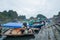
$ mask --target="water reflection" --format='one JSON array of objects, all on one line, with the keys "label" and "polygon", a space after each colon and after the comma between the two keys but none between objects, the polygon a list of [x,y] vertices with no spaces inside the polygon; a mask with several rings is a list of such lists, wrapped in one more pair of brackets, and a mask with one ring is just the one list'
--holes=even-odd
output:
[{"label": "water reflection", "polygon": [[35,30],[35,34],[38,34],[40,30],[38,31],[39,30]]},{"label": "water reflection", "polygon": [[0,39],[2,36],[3,35],[0,35]]},{"label": "water reflection", "polygon": [[27,40],[34,39],[36,37],[34,36],[26,36],[22,37],[7,37],[4,39],[2,40]]}]

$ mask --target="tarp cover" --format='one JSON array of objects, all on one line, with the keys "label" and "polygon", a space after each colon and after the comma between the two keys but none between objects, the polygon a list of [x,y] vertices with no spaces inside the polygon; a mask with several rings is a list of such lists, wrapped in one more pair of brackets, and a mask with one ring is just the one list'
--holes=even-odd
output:
[{"label": "tarp cover", "polygon": [[8,23],[0,25],[4,27],[16,28],[22,28],[23,24],[22,23],[10,22]]}]

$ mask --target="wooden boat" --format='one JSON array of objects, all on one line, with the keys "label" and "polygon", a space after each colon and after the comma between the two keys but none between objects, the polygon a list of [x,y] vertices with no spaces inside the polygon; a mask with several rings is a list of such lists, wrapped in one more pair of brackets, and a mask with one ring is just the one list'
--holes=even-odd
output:
[{"label": "wooden boat", "polygon": [[40,30],[43,25],[44,27],[44,23],[42,22],[34,22],[34,24],[32,26],[33,30],[35,30],[39,31]]},{"label": "wooden boat", "polygon": [[19,29],[10,29],[4,32],[3,35],[6,36],[23,36],[30,35],[34,35],[33,31],[29,32],[28,30],[28,33],[24,33],[23,31],[23,33],[20,31],[25,30],[27,30],[25,28],[21,28]]},{"label": "wooden boat", "polygon": [[36,30],[37,31],[41,29],[39,28],[30,28],[35,31]]}]

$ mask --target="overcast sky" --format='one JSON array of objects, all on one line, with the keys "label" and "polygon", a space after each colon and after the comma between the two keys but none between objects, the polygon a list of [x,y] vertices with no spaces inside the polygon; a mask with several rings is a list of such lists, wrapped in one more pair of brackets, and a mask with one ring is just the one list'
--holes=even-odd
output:
[{"label": "overcast sky", "polygon": [[0,11],[8,10],[6,11],[11,10],[17,11],[18,15],[26,15],[27,19],[28,18],[32,16],[34,16],[34,17],[38,14],[42,14],[49,18],[53,16],[53,15],[57,15],[60,10],[60,0],[0,0]]}]

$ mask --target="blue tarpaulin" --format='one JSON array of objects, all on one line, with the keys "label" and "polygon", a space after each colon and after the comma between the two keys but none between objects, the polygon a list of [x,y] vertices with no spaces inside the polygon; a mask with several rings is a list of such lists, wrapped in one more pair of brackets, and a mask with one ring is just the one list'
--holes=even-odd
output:
[{"label": "blue tarpaulin", "polygon": [[21,23],[9,22],[11,23],[2,24],[1,26],[5,27],[14,28],[22,28],[23,24]]}]

